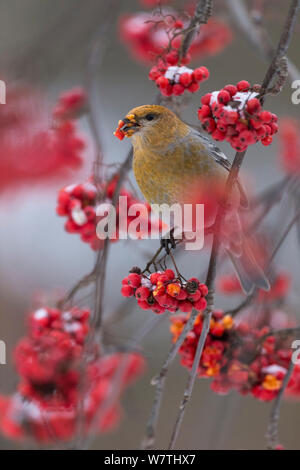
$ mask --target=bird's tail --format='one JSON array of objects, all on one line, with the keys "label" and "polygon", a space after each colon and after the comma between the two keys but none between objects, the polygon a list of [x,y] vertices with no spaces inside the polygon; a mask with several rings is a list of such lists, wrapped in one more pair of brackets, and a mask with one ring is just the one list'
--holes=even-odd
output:
[{"label": "bird's tail", "polygon": [[247,294],[251,293],[255,287],[265,290],[270,290],[270,285],[266,275],[263,269],[260,265],[256,255],[252,247],[250,236],[246,235],[243,230],[238,211],[235,208],[226,213],[222,229],[222,239],[227,253],[233,264],[243,289]]}]

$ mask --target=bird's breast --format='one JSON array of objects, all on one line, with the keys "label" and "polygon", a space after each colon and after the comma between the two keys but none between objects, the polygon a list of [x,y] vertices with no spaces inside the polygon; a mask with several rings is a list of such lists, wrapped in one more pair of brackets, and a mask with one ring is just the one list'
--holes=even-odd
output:
[{"label": "bird's breast", "polygon": [[174,203],[188,200],[191,192],[197,183],[201,184],[202,178],[209,179],[213,176],[224,172],[220,168],[207,153],[204,147],[200,143],[194,142],[187,137],[177,142],[171,143],[161,149],[148,147],[138,143],[134,145],[134,151],[133,168],[136,180],[144,196],[149,203],[161,204],[165,203],[170,205]]}]

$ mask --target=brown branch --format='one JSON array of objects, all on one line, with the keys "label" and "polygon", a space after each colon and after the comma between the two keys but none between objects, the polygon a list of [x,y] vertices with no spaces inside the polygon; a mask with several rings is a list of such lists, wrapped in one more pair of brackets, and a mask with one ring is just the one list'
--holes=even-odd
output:
[{"label": "brown branch", "polygon": [[208,20],[212,14],[212,10],[213,0],[198,0],[195,12],[192,18],[184,36],[183,36],[179,53],[179,64],[181,60],[186,55],[197,31],[201,24],[206,24]]}]

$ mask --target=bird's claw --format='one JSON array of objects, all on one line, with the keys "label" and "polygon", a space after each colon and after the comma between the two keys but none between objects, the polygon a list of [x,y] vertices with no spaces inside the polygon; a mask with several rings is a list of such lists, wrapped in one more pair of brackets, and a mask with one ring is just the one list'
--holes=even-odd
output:
[{"label": "bird's claw", "polygon": [[161,240],[161,244],[162,248],[164,248],[168,256],[170,254],[170,250],[176,248],[176,242],[174,238],[174,229],[173,229],[170,231],[169,238],[162,238]]}]

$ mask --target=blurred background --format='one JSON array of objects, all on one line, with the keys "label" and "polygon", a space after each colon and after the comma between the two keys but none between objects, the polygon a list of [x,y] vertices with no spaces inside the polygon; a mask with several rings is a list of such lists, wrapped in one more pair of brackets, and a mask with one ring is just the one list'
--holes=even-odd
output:
[{"label": "blurred background", "polygon": [[[89,144],[84,153],[84,165],[80,170],[50,180],[13,181],[0,190],[0,338],[7,344],[7,365],[0,365],[0,393],[7,394],[14,392],[18,380],[14,370],[12,351],[25,330],[26,315],[37,301],[69,288],[92,268],[95,255],[88,245],[81,242],[78,236],[65,233],[63,226],[64,221],[55,214],[57,190],[66,185],[88,177],[91,166],[92,151]],[[6,81],[7,85],[25,85],[41,96],[45,106],[51,110],[61,92],[85,83],[91,44],[107,15],[107,0],[7,0],[0,3],[0,78]],[[192,399],[187,410],[177,446],[182,449],[265,449],[265,435],[270,405],[233,393],[225,397],[218,396],[210,392],[208,380],[197,380]],[[112,134],[118,122],[131,107],[152,102],[155,91],[154,83],[148,80],[148,67],[135,60],[117,32],[121,14],[143,10],[138,0],[121,0],[107,34],[107,46],[102,64],[96,69],[97,99],[99,104],[97,122],[102,136],[106,163],[122,162],[130,147],[129,141],[119,142]],[[132,303],[132,309],[124,308],[124,318],[108,330],[109,341],[120,346],[130,343],[144,354],[147,361],[147,371],[139,381],[127,391],[122,400],[124,415],[119,428],[115,431],[96,438],[92,447],[103,449],[138,449],[152,401],[154,389],[149,384],[152,377],[159,369],[171,344],[167,317],[162,318],[141,345],[135,343],[135,334],[149,318],[150,312],[139,310]],[[193,64],[207,66],[211,72],[210,80],[201,85],[201,92],[192,97],[181,113],[188,122],[195,123],[200,96],[208,91],[217,90],[226,84],[246,79],[252,83],[261,83],[267,67],[240,34],[230,16],[223,0],[216,1],[216,13],[231,26],[234,40],[220,54],[197,61]],[[106,318],[127,301],[118,294],[121,280],[133,265],[143,266],[158,244],[153,241],[120,241],[113,246],[108,264],[107,285],[104,305]],[[282,178],[277,138],[271,147],[253,146],[248,153],[243,170],[249,184],[256,193]],[[157,441],[159,448],[166,448],[188,375],[177,360],[170,370],[162,408]],[[295,315],[299,310],[299,249],[294,231],[277,258],[277,262],[292,273],[292,291],[289,300]],[[280,424],[281,442],[288,448],[300,449],[298,427],[300,416],[300,403],[284,401]],[[268,0],[266,23],[274,43],[278,39],[289,2]],[[290,83],[279,97],[268,98],[268,108],[280,116],[299,116],[299,106],[292,105]],[[206,272],[208,253],[204,252],[197,257],[187,251],[184,256],[177,256],[181,271],[191,277]],[[288,56],[295,62],[299,61],[300,28],[299,23]],[[225,308],[238,302],[238,298],[230,299],[217,295],[217,306]],[[21,444],[11,442],[0,437],[0,449],[22,448]],[[82,118],[79,124],[80,133],[89,141],[89,130],[86,120]],[[281,213],[275,210],[268,223],[281,222]],[[234,152],[226,143],[222,148],[232,160]]]}]

